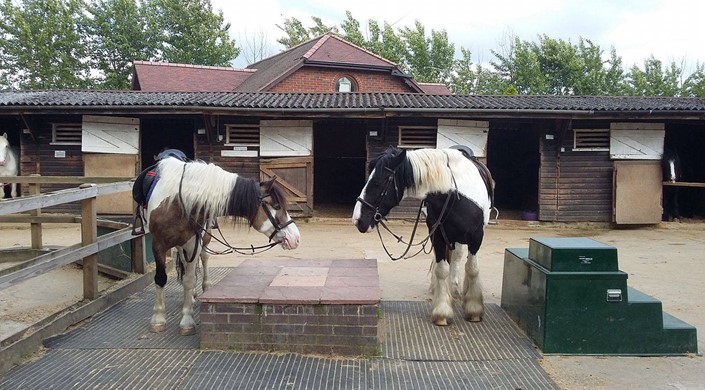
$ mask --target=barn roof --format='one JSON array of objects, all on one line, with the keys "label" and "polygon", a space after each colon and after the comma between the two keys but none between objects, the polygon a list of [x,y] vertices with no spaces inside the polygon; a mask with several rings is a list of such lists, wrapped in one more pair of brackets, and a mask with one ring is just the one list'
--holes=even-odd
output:
[{"label": "barn roof", "polygon": [[413,112],[485,112],[489,114],[533,113],[540,114],[560,113],[635,112],[642,114],[689,113],[701,116],[705,115],[705,99],[682,97],[643,97],[522,95],[518,96],[434,95],[407,93],[281,93],[259,92],[173,92],[55,90],[51,91],[0,91],[0,112],[60,109],[145,109],[178,112],[179,107],[185,111],[195,109],[199,110],[222,109],[226,111],[328,112],[335,111],[343,113],[348,112],[402,111]]},{"label": "barn roof", "polygon": [[134,61],[133,89],[156,92],[163,91],[201,92],[206,91],[232,91],[245,80],[254,74],[254,70],[223,67],[177,64],[143,61]]}]

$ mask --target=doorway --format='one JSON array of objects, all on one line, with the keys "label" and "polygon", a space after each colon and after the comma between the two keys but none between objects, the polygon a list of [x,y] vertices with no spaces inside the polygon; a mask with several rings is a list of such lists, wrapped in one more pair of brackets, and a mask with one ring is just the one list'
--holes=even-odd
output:
[{"label": "doorway", "polygon": [[355,201],[365,183],[366,145],[366,122],[361,120],[341,120],[321,120],[314,124],[314,214],[321,216],[350,217]]},{"label": "doorway", "polygon": [[495,205],[500,211],[500,217],[510,219],[531,219],[533,215],[538,215],[538,187],[540,163],[539,142],[536,130],[528,123],[491,123],[488,135],[487,158],[488,166],[495,181]]},{"label": "doorway", "polygon": [[188,119],[179,120],[168,118],[148,118],[141,121],[141,135],[140,152],[141,168],[144,169],[152,165],[155,161],[154,157],[159,154],[162,150],[169,148],[178,149],[184,152],[189,159],[194,159],[194,125],[192,120]]}]

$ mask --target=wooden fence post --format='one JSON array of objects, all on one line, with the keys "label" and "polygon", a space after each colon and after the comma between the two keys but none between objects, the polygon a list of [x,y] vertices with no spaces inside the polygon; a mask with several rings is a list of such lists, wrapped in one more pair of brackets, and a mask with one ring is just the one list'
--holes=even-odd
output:
[{"label": "wooden fence post", "polygon": [[[31,234],[31,249],[42,249],[43,245],[42,230],[42,226],[41,222],[30,222]],[[29,183],[29,195],[34,196],[39,195],[41,190],[39,183]],[[30,215],[37,217],[41,216],[41,209],[37,208],[29,212]],[[38,177],[41,175],[35,174],[29,175]]]},{"label": "wooden fence post", "polygon": [[[81,234],[83,247],[97,242],[97,216],[96,197],[81,200]],[[90,299],[94,299],[98,297],[98,266],[97,262],[98,256],[96,253],[83,258],[83,286],[84,298]],[[78,188],[87,188],[96,187],[96,184],[83,184]]]}]

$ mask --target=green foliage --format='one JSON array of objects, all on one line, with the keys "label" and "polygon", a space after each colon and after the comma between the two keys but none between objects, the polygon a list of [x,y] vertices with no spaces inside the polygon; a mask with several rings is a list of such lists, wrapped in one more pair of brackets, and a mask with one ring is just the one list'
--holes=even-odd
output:
[{"label": "green foliage", "polygon": [[0,88],[42,89],[57,88],[86,88],[91,86],[90,69],[86,60],[88,55],[83,44],[79,23],[83,4],[81,0],[26,0],[15,6],[12,0],[4,0],[0,5],[0,43]]},{"label": "green foliage", "polygon": [[664,69],[661,61],[656,59],[653,55],[644,61],[644,70],[640,69],[636,65],[632,67],[628,76],[629,82],[628,93],[635,96],[678,96],[679,90],[678,82],[683,72],[673,61],[668,67]]},{"label": "green foliage", "polygon": [[322,35],[328,32],[337,32],[337,28],[333,27],[325,26],[319,17],[310,17],[314,22],[314,26],[309,28],[304,27],[303,23],[294,17],[285,19],[283,26],[275,25],[286,34],[286,36],[276,40],[286,48],[291,48],[318,36]]},{"label": "green foliage", "polygon": [[95,79],[101,89],[129,89],[132,70],[132,61],[154,59],[158,50],[158,42],[156,35],[149,31],[146,12],[133,0],[95,0],[87,5],[84,27],[87,34],[86,41],[91,58],[93,67],[101,74]]},{"label": "green foliage", "polygon": [[682,95],[692,97],[705,97],[705,63],[697,63],[696,66],[695,71],[684,81],[682,89]]},{"label": "green foliage", "polygon": [[230,23],[224,23],[222,11],[214,14],[210,0],[152,0],[147,3],[147,12],[152,23],[151,27],[156,35],[159,43],[157,55],[159,59],[174,63],[180,63],[200,65],[227,66],[239,53],[239,49],[229,35]]},{"label": "green foliage", "polygon": [[0,45],[0,88],[41,89],[70,88],[83,88],[128,89],[133,60],[150,60],[205,65],[228,65],[240,51],[228,34],[230,25],[224,22],[222,13],[213,13],[210,0],[23,0],[16,4],[11,0],[0,0]]}]

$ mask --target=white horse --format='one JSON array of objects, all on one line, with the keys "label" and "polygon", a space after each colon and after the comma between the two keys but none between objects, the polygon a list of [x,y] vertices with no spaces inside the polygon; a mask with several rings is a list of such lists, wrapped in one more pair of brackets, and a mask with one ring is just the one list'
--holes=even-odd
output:
[{"label": "white horse", "polygon": [[[19,154],[18,150],[10,145],[7,133],[4,133],[0,139],[0,180],[4,177],[16,177],[19,172]],[[0,181],[0,187],[2,190],[2,195],[1,199],[5,197],[5,190],[4,192],[5,185],[11,185],[11,197],[14,198],[17,196],[17,183],[4,183]]]}]

